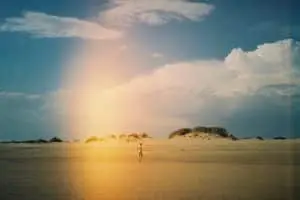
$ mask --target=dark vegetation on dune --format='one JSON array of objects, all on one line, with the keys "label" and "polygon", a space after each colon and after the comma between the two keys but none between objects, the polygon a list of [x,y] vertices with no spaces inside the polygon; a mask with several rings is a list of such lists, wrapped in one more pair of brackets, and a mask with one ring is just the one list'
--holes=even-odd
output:
[{"label": "dark vegetation on dune", "polygon": [[63,142],[63,140],[57,137],[55,137],[49,140],[51,141],[48,142],[55,143]]},{"label": "dark vegetation on dune", "polygon": [[257,137],[244,137],[241,139],[246,140],[252,140],[250,139],[262,140],[260,141],[264,140],[264,138],[260,136],[255,136]]},{"label": "dark vegetation on dune", "polygon": [[150,138],[151,138],[148,134],[144,133],[129,133],[129,134],[111,135],[105,137],[101,137],[93,136],[89,138],[84,142],[86,143],[99,142],[103,142],[107,140],[123,140],[129,142],[131,142],[143,139]]},{"label": "dark vegetation on dune", "polygon": [[284,140],[288,138],[282,136],[278,136],[273,138],[275,140]]},{"label": "dark vegetation on dune", "polygon": [[173,132],[169,135],[169,139],[171,139],[175,137],[180,136],[187,137],[185,136],[191,137],[195,137],[195,138],[199,137],[201,138],[210,140],[212,138],[210,137],[227,138],[233,140],[238,140],[238,138],[228,132],[225,128],[221,127],[212,127],[196,126],[198,127],[190,128],[182,128],[177,130]]},{"label": "dark vegetation on dune", "polygon": [[102,142],[105,140],[103,138],[99,138],[95,136],[93,136],[89,138],[84,142],[88,143],[95,142]]},{"label": "dark vegetation on dune", "polygon": [[260,136],[257,136],[256,139],[260,140],[264,140],[264,138]]},{"label": "dark vegetation on dune", "polygon": [[[200,138],[208,140],[215,138],[220,138],[229,139],[234,141],[239,139],[233,135],[228,132],[225,128],[221,127],[210,127],[199,126],[192,128],[181,128],[174,131],[169,135],[169,139],[177,137]],[[113,135],[109,135],[105,137],[101,137],[93,136],[86,139],[84,143],[104,142],[110,140],[116,140],[130,142],[134,142],[138,141],[142,139],[152,138],[146,133],[129,133],[127,134]],[[0,141],[0,143],[5,144],[42,144],[57,143],[61,143],[68,142],[63,140],[58,137],[54,137],[48,140],[43,139],[29,140],[22,140]],[[265,139],[259,135],[255,137],[245,137],[240,139],[245,140],[250,139],[254,139],[262,141]],[[288,138],[281,136],[273,137],[273,140],[285,140]],[[72,142],[80,142],[80,140],[76,140]]]},{"label": "dark vegetation on dune", "polygon": [[40,144],[55,143],[60,143],[64,142],[63,140],[57,137],[54,137],[49,140],[42,139],[32,140],[28,140],[18,141],[14,140],[10,141],[4,141],[0,143],[15,144]]},{"label": "dark vegetation on dune", "polygon": [[[143,139],[152,138],[146,133],[128,133],[130,134],[111,135],[105,136],[107,137],[102,137],[92,136],[85,140],[85,143],[100,142],[104,142],[110,140],[123,140],[128,142],[132,142],[137,141]],[[48,140],[43,139],[29,140],[18,140],[4,141],[0,141],[0,143],[5,144],[41,144],[58,143],[62,143],[67,142],[69,141],[64,141],[58,137],[54,137]],[[73,142],[80,142],[80,140],[76,140]]]}]

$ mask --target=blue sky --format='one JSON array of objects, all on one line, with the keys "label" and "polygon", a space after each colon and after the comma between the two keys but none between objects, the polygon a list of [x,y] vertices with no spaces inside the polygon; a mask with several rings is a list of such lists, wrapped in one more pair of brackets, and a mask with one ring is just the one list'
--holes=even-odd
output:
[{"label": "blue sky", "polygon": [[[300,16],[297,11],[300,7],[300,4],[295,1],[244,0],[209,0],[205,1],[169,0],[153,1],[107,0],[53,0],[53,1],[25,0],[0,1],[0,139],[14,139],[14,138],[49,137],[50,135],[63,135],[67,137],[72,133],[65,134],[70,119],[85,120],[77,116],[88,115],[107,122],[99,126],[107,127],[99,132],[127,131],[148,131],[159,137],[182,126],[206,125],[206,124],[222,125],[238,136],[261,135],[268,137],[279,134],[290,136],[299,132],[299,127],[294,123],[299,116],[299,108],[291,102],[297,101],[299,61],[287,64],[288,60],[298,60],[299,45],[297,42],[300,40]],[[56,97],[62,95],[65,98],[70,99],[78,98],[84,102],[85,97],[100,100],[95,102],[99,113],[75,113],[61,110],[67,110],[80,106],[67,101],[61,102]],[[130,120],[124,120],[125,114],[111,117],[111,121],[103,120],[103,112],[133,112]],[[111,107],[102,108],[97,106],[104,104],[103,90],[120,98],[111,102]],[[240,83],[245,83],[244,87],[235,87],[240,77],[251,77]],[[202,81],[204,75],[213,78],[216,73],[218,85],[210,80]],[[85,95],[93,87],[93,94],[97,93],[97,97]],[[142,117],[151,123],[136,123]],[[290,72],[285,77],[277,77],[278,73]],[[77,95],[67,98],[66,93],[74,92]],[[237,80],[228,73],[239,74]],[[119,129],[111,128],[113,121]],[[232,91],[244,91],[233,95]],[[189,97],[182,100],[181,97],[189,94]],[[98,126],[88,128],[96,130]],[[89,72],[94,78],[89,79]],[[150,97],[145,100],[145,93]],[[266,66],[277,66],[271,69]],[[293,133],[290,128],[295,126]],[[193,91],[191,96],[187,91]],[[76,128],[84,131],[83,127]],[[193,102],[202,102],[201,105]],[[260,53],[264,59],[260,59]],[[226,90],[222,87],[227,85]],[[287,94],[286,91],[293,91]]]}]

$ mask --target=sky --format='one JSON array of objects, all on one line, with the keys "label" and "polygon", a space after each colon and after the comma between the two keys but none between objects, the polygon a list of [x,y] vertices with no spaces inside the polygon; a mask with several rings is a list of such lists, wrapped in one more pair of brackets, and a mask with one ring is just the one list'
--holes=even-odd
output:
[{"label": "sky", "polygon": [[300,137],[300,101],[300,25],[299,2],[290,0],[226,0],[191,0],[66,0],[12,0],[0,2],[0,140],[43,138],[58,136],[66,138],[82,138],[94,135],[129,132],[146,132],[155,137],[167,137],[170,132],[179,128],[201,126],[222,126],[237,137],[268,136]]}]

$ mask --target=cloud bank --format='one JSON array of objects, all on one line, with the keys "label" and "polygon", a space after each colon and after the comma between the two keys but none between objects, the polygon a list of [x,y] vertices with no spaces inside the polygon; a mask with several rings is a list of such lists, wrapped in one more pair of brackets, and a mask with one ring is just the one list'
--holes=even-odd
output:
[{"label": "cloud bank", "polygon": [[[92,126],[94,130],[102,130],[98,134],[127,131],[146,131],[155,136],[166,136],[175,129],[183,127],[190,127],[198,125],[215,125],[224,126],[237,136],[252,136],[261,135],[265,137],[270,137],[279,135],[290,136],[299,136],[300,126],[295,122],[300,116],[300,53],[300,43],[289,39],[260,45],[254,51],[245,51],[238,48],[232,50],[224,60],[197,60],[171,64],[160,67],[147,74],[133,78],[132,80],[119,86],[100,91],[94,85],[94,90],[60,92],[47,97],[30,96],[25,98],[21,95],[0,95],[0,124],[6,124],[2,130],[2,134],[8,132],[18,132],[19,127],[11,124],[22,124],[22,130],[29,130],[27,120],[31,120],[36,122],[40,120],[39,114],[46,115],[45,119],[49,119],[48,113],[56,113],[53,122],[58,123],[64,122],[71,123],[73,130],[85,131],[79,127],[84,123],[85,127]],[[57,102],[57,97],[65,99]],[[37,109],[38,105],[43,106],[41,110]],[[33,101],[41,103],[29,104]],[[16,101],[6,101],[12,98]],[[72,121],[65,120],[71,117]]]},{"label": "cloud bank", "polygon": [[88,21],[75,18],[67,17],[60,17],[38,12],[25,12],[22,17],[17,17],[7,18],[4,24],[0,26],[0,31],[15,32],[25,32],[35,37],[42,38],[65,38],[74,37],[83,39],[87,39],[104,40],[120,38],[122,36],[121,32],[114,30],[108,29],[95,22]]},{"label": "cloud bank", "polygon": [[202,3],[193,1],[183,0],[123,0],[109,0],[109,9],[100,14],[100,19],[103,19],[108,22],[120,25],[130,25],[135,22],[139,22],[144,23],[150,25],[162,25],[167,23],[173,20],[179,21],[186,20],[195,21],[199,21],[208,15],[214,10],[214,6],[206,3]]}]

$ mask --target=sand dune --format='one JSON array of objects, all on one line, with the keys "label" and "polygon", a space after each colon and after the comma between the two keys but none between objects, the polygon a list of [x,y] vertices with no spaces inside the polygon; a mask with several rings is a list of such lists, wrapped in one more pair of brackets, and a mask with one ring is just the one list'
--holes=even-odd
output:
[{"label": "sand dune", "polygon": [[47,145],[31,144],[0,144],[0,151],[0,199],[7,200],[20,199],[41,200],[80,200],[84,199],[91,200],[119,200],[123,199],[134,200],[163,200],[167,199],[174,200],[235,200],[252,200],[256,199],[263,200],[300,199],[300,144],[300,140],[270,141],[245,140],[235,141],[224,140],[206,141],[194,139],[194,140],[180,139],[167,140],[146,140],[144,146],[144,157],[141,163],[137,162],[136,151],[136,144],[116,141],[98,144],[51,144]]}]

